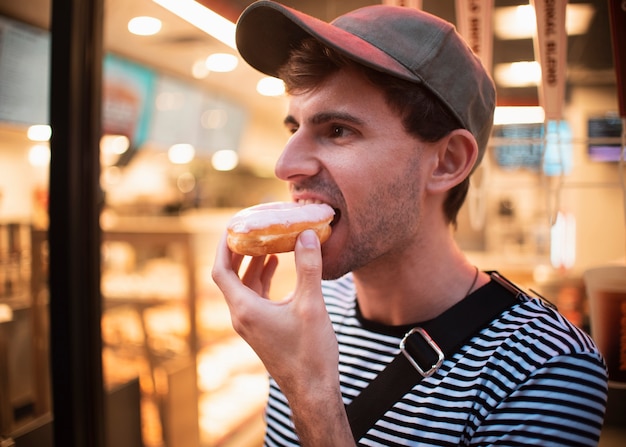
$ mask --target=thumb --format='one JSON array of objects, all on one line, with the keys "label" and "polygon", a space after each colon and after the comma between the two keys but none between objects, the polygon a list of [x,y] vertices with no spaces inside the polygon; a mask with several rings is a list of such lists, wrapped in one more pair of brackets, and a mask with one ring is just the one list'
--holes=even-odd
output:
[{"label": "thumb", "polygon": [[315,291],[320,292],[321,286],[322,262],[320,243],[318,236],[313,230],[306,230],[299,235],[295,249],[295,260],[297,277],[296,284],[297,295],[308,294]]}]

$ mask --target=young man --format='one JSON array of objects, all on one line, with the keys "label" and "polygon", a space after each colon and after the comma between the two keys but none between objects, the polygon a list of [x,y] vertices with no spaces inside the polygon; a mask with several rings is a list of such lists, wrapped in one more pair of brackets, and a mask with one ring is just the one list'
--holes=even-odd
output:
[{"label": "young man", "polygon": [[[288,183],[294,201],[317,201],[330,204],[336,211],[332,235],[322,247],[313,231],[302,232],[295,249],[297,281],[293,294],[280,302],[265,300],[277,261],[274,256],[253,258],[240,280],[241,256],[231,253],[223,241],[218,251],[212,276],[228,301],[234,327],[259,355],[271,376],[267,421],[266,445],[346,446],[361,445],[597,445],[605,408],[607,379],[605,365],[592,340],[539,299],[527,297],[497,275],[478,271],[457,248],[452,232],[474,168],[484,154],[491,129],[496,92],[488,73],[448,23],[414,9],[380,6],[367,7],[342,16],[330,25],[275,3],[262,0],[248,7],[238,22],[237,40],[240,53],[254,68],[285,80],[291,100],[285,123],[292,135],[275,167],[277,176]],[[349,421],[346,408],[399,354],[405,334],[413,328],[430,328],[416,337],[426,342],[433,323],[465,303],[468,310],[445,322],[434,342],[410,351],[412,362],[397,378],[410,384],[362,429],[355,429],[389,393],[380,390],[357,410],[364,414]],[[446,337],[455,335],[467,321],[480,320],[491,296],[512,301],[477,328],[441,359],[422,361],[420,355],[439,354]]]}]

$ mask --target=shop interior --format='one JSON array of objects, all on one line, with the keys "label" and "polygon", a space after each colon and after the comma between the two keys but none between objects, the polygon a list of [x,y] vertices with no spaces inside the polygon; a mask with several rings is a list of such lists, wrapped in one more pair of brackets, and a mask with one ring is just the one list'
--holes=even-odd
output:
[{"label": "shop interior", "polygon": [[[287,101],[276,80],[256,72],[238,57],[232,42],[233,23],[251,0],[199,0],[184,11],[182,0],[106,0],[104,10],[104,52],[102,84],[102,138],[99,146],[103,204],[100,220],[102,235],[102,357],[104,385],[111,402],[119,398],[121,411],[109,416],[124,419],[144,447],[256,446],[262,444],[264,405],[268,388],[265,370],[255,354],[232,330],[228,309],[210,275],[216,245],[231,215],[238,209],[266,201],[290,200],[285,185],[274,178],[273,167],[288,136],[282,124]],[[588,331],[590,321],[583,271],[596,266],[626,263],[626,169],[620,161],[623,127],[609,23],[609,2],[601,0],[570,1],[567,7],[567,59],[562,118],[548,122],[541,106],[541,68],[536,59],[532,26],[526,31],[522,25],[535,24],[530,5],[520,0],[494,0],[492,72],[498,91],[498,109],[493,135],[482,167],[477,171],[456,232],[457,241],[481,270],[499,270],[517,283],[553,301],[568,319]],[[49,53],[50,0],[28,0],[20,2],[0,1],[0,441],[51,412],[47,300],[48,269],[47,250],[49,161]],[[327,20],[359,6],[379,3],[373,0],[291,0],[284,3]],[[283,254],[270,297],[283,298],[294,284],[292,255]],[[612,413],[615,423],[607,428],[600,445],[619,445],[626,440],[626,416]],[[422,8],[453,22],[457,20],[454,1],[423,0]],[[157,31],[132,30],[132,19],[150,17]],[[216,14],[219,22],[210,25],[205,11]],[[516,65],[527,70],[515,78],[513,71]]]}]

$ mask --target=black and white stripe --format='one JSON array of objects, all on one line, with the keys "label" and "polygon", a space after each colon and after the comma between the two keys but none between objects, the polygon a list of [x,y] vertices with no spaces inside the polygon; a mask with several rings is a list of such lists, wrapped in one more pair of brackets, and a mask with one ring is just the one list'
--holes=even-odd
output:
[{"label": "black and white stripe", "polygon": [[[436,374],[423,380],[390,409],[358,443],[363,446],[436,446],[483,445],[597,446],[606,402],[607,372],[602,358],[589,336],[537,299],[528,299],[513,307],[477,335],[452,358],[446,359]],[[407,327],[387,327],[364,321],[358,313],[352,279],[350,275],[338,280],[323,283],[323,291],[340,346],[340,377],[344,401],[347,405],[399,352],[398,345]],[[266,439],[266,446],[298,446],[287,402],[272,380],[266,417],[268,425]]]}]

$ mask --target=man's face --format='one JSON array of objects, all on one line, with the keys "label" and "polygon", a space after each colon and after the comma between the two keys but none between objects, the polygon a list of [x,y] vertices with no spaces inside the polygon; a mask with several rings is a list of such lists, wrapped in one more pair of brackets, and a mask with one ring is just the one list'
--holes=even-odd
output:
[{"label": "man's face", "polygon": [[364,78],[353,71],[343,70],[328,79],[315,90],[292,96],[285,125],[292,134],[276,166],[276,175],[289,183],[293,199],[297,201],[322,201],[334,207],[337,214],[331,237],[323,246],[323,277],[328,280],[378,262],[397,259],[409,245],[415,244],[420,221],[420,209],[423,199],[423,164],[428,145],[405,131],[398,113],[389,108],[382,93]]}]

